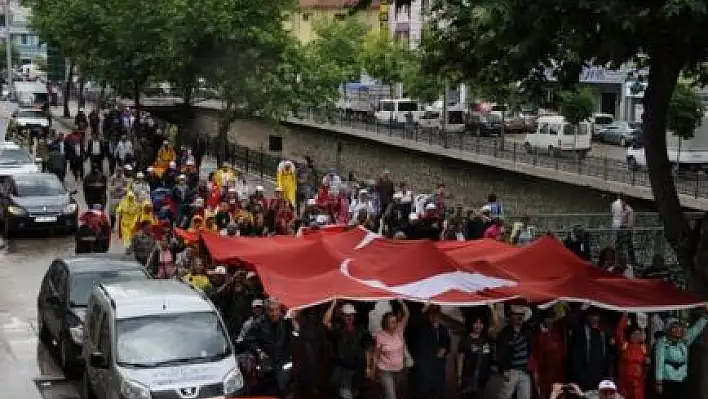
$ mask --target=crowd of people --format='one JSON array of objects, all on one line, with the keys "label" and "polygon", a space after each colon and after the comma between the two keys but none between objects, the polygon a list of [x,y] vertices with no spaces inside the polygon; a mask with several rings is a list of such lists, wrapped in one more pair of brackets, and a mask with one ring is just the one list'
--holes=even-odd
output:
[{"label": "crowd of people", "polygon": [[[401,301],[370,303],[332,302],[287,315],[277,298],[267,298],[256,274],[242,265],[215,265],[197,237],[205,230],[228,236],[259,237],[296,234],[302,228],[319,228],[334,224],[360,226],[394,239],[468,240],[485,239],[506,240],[515,245],[528,245],[538,236],[528,217],[509,225],[501,201],[491,193],[482,209],[468,211],[450,205],[446,187],[441,183],[432,195],[416,194],[404,183],[396,183],[387,170],[376,181],[359,180],[353,173],[343,179],[334,168],[319,176],[311,159],[283,160],[275,171],[275,187],[271,193],[262,186],[249,187],[247,176],[225,162],[212,171],[202,168],[204,149],[200,142],[178,147],[174,132],[159,130],[153,120],[128,110],[115,109],[102,116],[93,110],[86,120],[77,115],[77,128],[71,134],[44,141],[48,152],[65,154],[75,179],[83,182],[86,203],[98,212],[106,212],[105,222],[120,239],[127,253],[144,265],[158,279],[180,279],[206,292],[221,312],[231,335],[239,342],[255,338],[264,343],[265,353],[278,363],[294,357],[297,373],[291,387],[305,397],[441,398],[450,384],[448,364],[452,362],[459,395],[464,398],[558,398],[587,397],[641,399],[654,395],[664,398],[686,397],[689,348],[708,323],[706,314],[689,320],[693,315],[628,314],[573,304],[559,304],[546,311],[519,304],[464,309],[464,331],[450,331],[452,323],[439,306]],[[628,269],[636,263],[631,246],[632,209],[621,196],[613,207],[613,216],[618,219],[618,246],[603,253],[599,267],[629,276]],[[563,242],[579,256],[590,261],[587,237],[578,227]],[[60,167],[48,161],[46,168],[59,174]],[[82,167],[88,158],[92,170],[85,176]],[[108,178],[105,174],[104,160],[108,160]]]}]

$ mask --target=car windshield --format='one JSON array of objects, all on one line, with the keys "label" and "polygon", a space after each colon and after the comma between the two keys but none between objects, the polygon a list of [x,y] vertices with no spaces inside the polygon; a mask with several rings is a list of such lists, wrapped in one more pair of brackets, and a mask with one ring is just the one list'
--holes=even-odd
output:
[{"label": "car windshield", "polygon": [[449,111],[448,114],[448,122],[451,124],[460,124],[464,123],[464,113],[461,111]]},{"label": "car windshield", "polygon": [[19,197],[51,196],[61,195],[66,193],[66,190],[61,182],[55,176],[54,178],[48,177],[38,177],[30,179],[19,179],[15,180],[16,191],[15,195]]},{"label": "car windshield", "polygon": [[24,149],[18,148],[0,148],[0,165],[7,165],[22,164],[33,163],[33,159],[28,151]]},{"label": "car windshield", "polygon": [[118,270],[90,272],[74,274],[71,278],[70,283],[70,302],[71,306],[80,307],[86,307],[89,296],[94,286],[100,283],[111,283],[134,280],[147,279],[146,273],[139,269],[135,270]]},{"label": "car windshield", "polygon": [[613,123],[614,121],[612,117],[602,116],[598,116],[594,118],[594,120],[596,124],[605,125]]},{"label": "car windshield", "polygon": [[414,102],[406,101],[400,101],[398,105],[398,111],[401,112],[418,111],[418,103]]},{"label": "car windshield", "polygon": [[38,110],[20,110],[18,111],[17,112],[17,118],[43,118],[44,116],[42,112]]},{"label": "car windshield", "polygon": [[117,352],[117,364],[126,367],[153,367],[180,364],[186,364],[220,360],[232,354],[227,336],[216,313],[212,312],[190,312],[185,313],[162,315],[156,315],[118,320],[116,324],[117,336],[116,348]]}]

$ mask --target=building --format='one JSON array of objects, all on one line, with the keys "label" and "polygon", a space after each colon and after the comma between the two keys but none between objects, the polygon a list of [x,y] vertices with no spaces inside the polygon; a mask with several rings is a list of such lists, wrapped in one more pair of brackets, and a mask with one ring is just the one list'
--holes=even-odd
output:
[{"label": "building", "polygon": [[411,49],[417,48],[420,44],[421,36],[426,14],[425,10],[429,7],[430,0],[413,0],[410,5],[403,6],[397,9],[393,6],[390,7],[388,22],[390,31],[395,39],[406,44]]},{"label": "building", "polygon": [[13,45],[19,52],[22,64],[29,64],[38,57],[46,58],[47,52],[46,44],[40,42],[39,37],[30,30],[30,20],[31,12],[28,8],[20,6],[19,1],[11,0],[9,17],[5,14],[5,8],[0,6],[0,22],[4,28],[0,32],[0,40],[5,41],[8,35],[8,31],[6,22],[9,22],[9,32]]},{"label": "building", "polygon": [[352,3],[350,0],[299,0],[299,11],[290,16],[286,27],[303,43],[308,43],[316,38],[315,27],[316,23],[324,21],[341,20],[348,18],[356,18],[373,30],[378,30],[380,26],[379,19],[379,2],[375,0],[369,9],[361,11],[353,15],[349,15],[349,9]]}]

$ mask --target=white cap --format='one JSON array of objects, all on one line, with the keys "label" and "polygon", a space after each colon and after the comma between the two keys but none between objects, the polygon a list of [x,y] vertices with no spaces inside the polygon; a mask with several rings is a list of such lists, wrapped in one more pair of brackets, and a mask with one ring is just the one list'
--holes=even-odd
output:
[{"label": "white cap", "polygon": [[257,276],[256,272],[250,271],[246,274],[246,279],[250,279]]},{"label": "white cap", "polygon": [[186,180],[186,178],[187,178],[185,174],[180,174],[178,177],[179,180]]},{"label": "white cap", "polygon": [[409,220],[418,220],[419,218],[417,213],[410,213],[409,216]]},{"label": "white cap", "polygon": [[237,192],[236,188],[231,187],[232,188],[230,188],[226,191],[229,193],[237,193]]},{"label": "white cap", "polygon": [[169,141],[168,140],[164,140],[163,143],[163,145],[169,144]]},{"label": "white cap", "polygon": [[365,189],[361,189],[359,192],[359,194],[368,194],[368,190]]},{"label": "white cap", "polygon": [[428,203],[425,207],[426,210],[433,210],[437,209],[436,205],[433,203]]},{"label": "white cap", "polygon": [[124,169],[129,171],[133,170],[132,166],[130,164],[126,164],[125,166],[124,164]]},{"label": "white cap", "polygon": [[313,206],[317,204],[317,203],[316,199],[308,199],[307,201],[307,205],[309,206]]},{"label": "white cap", "polygon": [[252,307],[263,307],[264,305],[264,301],[261,299],[254,299],[251,304]]},{"label": "white cap", "polygon": [[223,275],[228,274],[226,267],[222,265],[218,266],[214,269],[213,274]]},{"label": "white cap", "polygon": [[154,167],[150,166],[148,167],[147,167],[146,171],[149,172],[153,172],[155,170]]},{"label": "white cap", "polygon": [[276,192],[281,192],[283,191],[281,187],[277,187],[273,190]]},{"label": "white cap", "polygon": [[259,185],[255,187],[255,191],[262,191],[260,192],[264,191],[264,190],[263,186]]},{"label": "white cap", "polygon": [[393,199],[399,199],[399,200],[403,198],[403,193],[399,192],[397,192],[393,194]]},{"label": "white cap", "polygon": [[329,216],[327,215],[319,214],[321,215],[317,215],[315,219],[315,223],[323,225],[329,223]]},{"label": "white cap", "polygon": [[481,212],[491,212],[492,209],[490,205],[485,205],[481,208]]},{"label": "white cap", "polygon": [[204,199],[200,197],[195,199],[195,205],[199,206],[204,205]]},{"label": "white cap", "polygon": [[137,172],[136,175],[137,178],[144,178],[145,176],[143,172]]},{"label": "white cap", "polygon": [[186,161],[186,165],[189,166],[194,166],[195,164],[194,160],[189,159],[189,160]]},{"label": "white cap", "polygon": [[531,317],[532,315],[532,311],[528,306],[520,305],[511,305],[510,308],[510,313],[513,314],[519,314],[523,315],[523,320],[524,322],[528,321]]},{"label": "white cap", "polygon": [[357,313],[356,310],[356,309],[353,305],[349,303],[345,303],[341,308],[341,313],[345,315],[353,315]]},{"label": "white cap", "polygon": [[169,163],[169,167],[172,168],[176,168],[177,165],[175,161],[170,161]]},{"label": "white cap", "polygon": [[599,383],[598,387],[598,391],[602,391],[607,390],[617,391],[617,387],[615,383],[613,381],[609,380],[604,380]]}]

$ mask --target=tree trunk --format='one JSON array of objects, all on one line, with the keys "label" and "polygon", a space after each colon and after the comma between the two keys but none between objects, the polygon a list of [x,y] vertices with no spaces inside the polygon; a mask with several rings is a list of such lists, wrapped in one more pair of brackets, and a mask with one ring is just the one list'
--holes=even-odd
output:
[{"label": "tree trunk", "polygon": [[69,107],[69,103],[71,95],[71,89],[73,82],[73,77],[74,63],[72,59],[70,62],[68,72],[64,85],[63,92],[62,97],[63,95],[63,118],[71,118],[70,108]]},{"label": "tree trunk", "polygon": [[133,79],[132,84],[134,107],[135,109],[140,110],[141,105],[140,102],[140,98],[142,86],[140,81],[137,79]]},{"label": "tree trunk", "polygon": [[216,156],[218,165],[221,165],[226,159],[227,147],[229,144],[228,137],[228,133],[231,125],[235,119],[236,112],[235,112],[233,103],[228,99],[224,110],[220,112],[217,135],[213,149],[213,152]]},{"label": "tree trunk", "polygon": [[[185,85],[184,89],[183,87],[182,98],[183,102],[180,107],[182,112],[180,114],[177,138],[178,147],[182,145],[187,141],[187,137],[185,130],[187,128],[188,124],[192,117],[192,105],[193,87],[189,85]],[[191,140],[197,139],[192,137]]]},{"label": "tree trunk", "polygon": [[79,109],[84,109],[86,100],[84,91],[85,89],[85,80],[84,76],[80,76],[79,80],[78,97],[78,105]]},{"label": "tree trunk", "polygon": [[96,104],[96,107],[99,111],[103,109],[104,101],[106,93],[106,88],[107,84],[105,80],[101,81],[99,97]]},{"label": "tree trunk", "polygon": [[[686,274],[689,290],[708,299],[708,224],[705,220],[689,221],[685,216],[677,193],[671,166],[668,158],[666,138],[667,114],[668,106],[680,73],[682,63],[678,60],[673,60],[650,53],[651,60],[647,87],[644,97],[643,129],[645,138],[645,151],[652,190],[657,209],[663,222],[666,238],[676,253],[680,265]],[[693,347],[692,351],[689,381],[692,398],[708,399],[708,379],[704,378],[708,373],[708,328]]]}]

